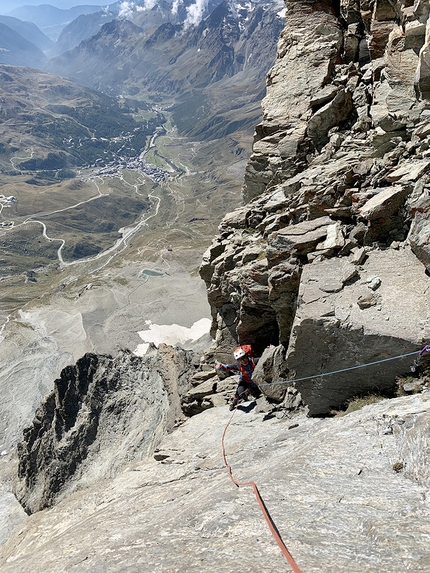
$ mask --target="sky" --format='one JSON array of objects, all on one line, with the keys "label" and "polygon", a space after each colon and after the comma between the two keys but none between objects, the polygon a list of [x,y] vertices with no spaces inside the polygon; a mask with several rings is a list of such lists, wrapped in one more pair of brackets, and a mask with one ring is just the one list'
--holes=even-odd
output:
[{"label": "sky", "polygon": [[111,4],[115,2],[115,0],[41,0],[0,0],[0,14],[6,14],[16,8],[26,5],[36,6],[43,4],[48,4],[63,9],[67,9],[79,5],[98,5],[102,6]]}]

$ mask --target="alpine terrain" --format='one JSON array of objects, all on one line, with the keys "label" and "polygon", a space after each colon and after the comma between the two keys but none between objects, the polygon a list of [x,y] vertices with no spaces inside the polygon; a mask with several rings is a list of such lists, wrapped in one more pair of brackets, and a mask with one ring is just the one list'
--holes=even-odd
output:
[{"label": "alpine terrain", "polygon": [[[82,10],[43,47],[41,63],[0,64],[0,225],[1,255],[0,444],[0,563],[2,572],[238,572],[275,571],[361,573],[429,572],[430,284],[430,2],[426,0],[285,0],[285,6],[270,2],[161,2],[120,2],[99,10]],[[259,391],[229,408],[240,377],[227,366],[239,344],[259,358],[251,377]],[[252,354],[241,363],[254,366]]]}]

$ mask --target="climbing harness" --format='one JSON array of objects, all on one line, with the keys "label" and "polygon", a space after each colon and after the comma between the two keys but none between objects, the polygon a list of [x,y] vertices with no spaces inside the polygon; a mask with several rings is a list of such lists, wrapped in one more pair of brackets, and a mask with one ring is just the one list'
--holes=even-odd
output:
[{"label": "climbing harness", "polygon": [[252,486],[255,496],[265,519],[272,534],[281,551],[291,567],[294,573],[302,573],[281,537],[279,532],[268,511],[257,487],[254,481],[239,482],[233,478],[231,467],[226,460],[225,445],[225,437],[227,429],[231,422],[237,410],[237,405],[225,427],[222,437],[222,452],[224,464],[227,469],[231,481],[238,487],[249,485]]}]

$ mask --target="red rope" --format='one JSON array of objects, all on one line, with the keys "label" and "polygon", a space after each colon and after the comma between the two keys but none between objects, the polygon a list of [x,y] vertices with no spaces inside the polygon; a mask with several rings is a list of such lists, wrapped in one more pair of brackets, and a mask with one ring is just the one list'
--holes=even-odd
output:
[{"label": "red rope", "polygon": [[254,491],[255,496],[265,519],[272,534],[275,540],[292,569],[296,573],[302,573],[283,541],[266,507],[255,482],[251,481],[241,483],[235,480],[232,474],[231,466],[227,462],[225,451],[225,437],[227,429],[231,422],[237,410],[237,404],[223,432],[222,439],[222,452],[224,464],[228,471],[231,481],[238,487],[247,485],[251,485]]}]

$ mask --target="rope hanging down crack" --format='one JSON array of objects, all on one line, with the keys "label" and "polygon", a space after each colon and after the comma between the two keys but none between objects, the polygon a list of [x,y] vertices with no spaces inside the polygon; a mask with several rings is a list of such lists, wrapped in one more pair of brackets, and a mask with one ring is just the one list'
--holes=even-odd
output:
[{"label": "rope hanging down crack", "polygon": [[249,485],[252,486],[255,496],[265,519],[272,534],[281,551],[291,567],[294,573],[302,573],[281,537],[281,536],[267,509],[259,491],[254,481],[239,482],[233,478],[231,467],[226,460],[225,445],[225,437],[227,429],[231,422],[237,410],[237,405],[226,425],[222,435],[222,452],[224,464],[228,471],[230,480],[238,487]]},{"label": "rope hanging down crack", "polygon": [[[237,410],[237,405],[233,412],[224,429],[222,436],[222,451],[223,461],[229,475],[230,480],[238,487],[249,485],[253,488],[254,493],[261,510],[270,530],[275,540],[294,573],[303,573],[300,569],[283,541],[280,534],[267,509],[259,491],[257,486],[254,481],[240,482],[234,479],[231,468],[227,461],[225,450],[225,438],[227,430]],[[265,386],[279,384],[289,384],[295,382],[319,378],[374,365],[418,354],[418,359],[427,352],[430,352],[430,346],[426,345],[420,351],[416,351],[368,363],[328,372],[305,377],[276,382],[259,384],[259,386]],[[413,364],[416,365],[416,359]]]}]

